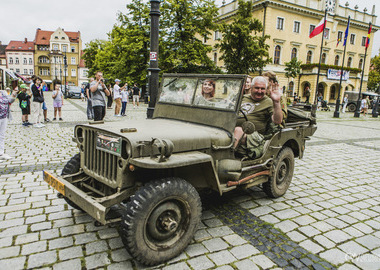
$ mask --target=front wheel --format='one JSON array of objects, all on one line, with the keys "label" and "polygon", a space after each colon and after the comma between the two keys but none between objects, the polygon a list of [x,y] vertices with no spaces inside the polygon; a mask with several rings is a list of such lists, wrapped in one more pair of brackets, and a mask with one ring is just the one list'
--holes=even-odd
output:
[{"label": "front wheel", "polygon": [[293,176],[294,168],[294,154],[291,148],[285,147],[280,151],[274,164],[274,172],[272,177],[270,177],[268,182],[263,183],[263,187],[264,191],[269,197],[276,198],[281,196],[285,194],[291,182]]},{"label": "front wheel", "polygon": [[193,237],[199,223],[201,215],[201,203],[199,195],[193,186],[184,180],[179,178],[167,178],[157,181],[149,182],[138,191],[125,206],[121,227],[122,231],[121,236],[124,243],[129,250],[132,256],[145,265],[155,265],[166,261],[180,254],[187,246]]},{"label": "front wheel", "polygon": [[[62,176],[67,175],[78,173],[80,169],[80,154],[76,154],[67,162],[63,169],[61,174]],[[79,206],[74,203],[69,199],[67,197],[63,197],[67,204],[68,204],[75,209],[80,210],[82,210]]]},{"label": "front wheel", "polygon": [[355,112],[356,110],[356,105],[352,103],[348,105],[347,108],[349,112]]}]

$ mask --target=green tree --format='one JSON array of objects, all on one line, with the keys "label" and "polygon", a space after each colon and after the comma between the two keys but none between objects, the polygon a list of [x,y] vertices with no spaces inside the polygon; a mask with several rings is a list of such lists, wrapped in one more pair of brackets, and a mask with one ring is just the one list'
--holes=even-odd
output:
[{"label": "green tree", "polygon": [[221,25],[222,39],[218,46],[223,55],[220,59],[224,60],[225,66],[228,72],[228,73],[247,74],[260,70],[262,70],[265,65],[271,62],[268,51],[269,47],[266,43],[266,39],[271,37],[267,35],[262,36],[257,34],[263,31],[263,25],[258,19],[252,18],[252,2],[248,1],[239,0],[239,6],[234,21],[230,24],[225,23]]},{"label": "green tree", "polygon": [[160,33],[161,37],[160,41],[159,66],[163,72],[207,73],[217,72],[217,69],[213,61],[208,57],[207,53],[211,52],[212,47],[205,44],[197,38],[197,33],[201,38],[210,34],[210,30],[216,27],[213,21],[216,16],[218,11],[215,5],[214,1],[206,0],[165,0],[161,6],[162,16],[160,19]]},{"label": "green tree", "polygon": [[379,90],[380,78],[380,56],[376,56],[371,59],[371,63],[370,65],[371,67],[369,72],[367,88],[373,90],[374,90],[380,94]]},{"label": "green tree", "polygon": [[85,62],[87,68],[89,68],[88,77],[94,76],[94,75],[98,68],[100,68],[95,65],[95,60],[98,53],[103,50],[105,46],[107,42],[107,41],[96,39],[95,39],[86,44],[86,48],[82,51],[84,51],[83,58]]},{"label": "green tree", "polygon": [[285,77],[287,77],[288,79],[287,88],[289,85],[289,78],[296,78],[300,73],[301,71],[301,66],[302,62],[297,60],[297,58],[295,57],[293,57],[290,62],[285,62]]}]

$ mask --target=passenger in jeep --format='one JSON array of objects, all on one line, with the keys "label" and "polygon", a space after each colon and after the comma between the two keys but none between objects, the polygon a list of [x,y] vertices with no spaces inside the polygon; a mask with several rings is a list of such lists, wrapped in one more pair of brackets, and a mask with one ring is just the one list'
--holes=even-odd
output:
[{"label": "passenger in jeep", "polygon": [[234,131],[234,136],[236,140],[234,144],[235,148],[240,144],[246,144],[247,139],[241,127],[242,123],[247,120],[252,122],[255,126],[257,132],[261,134],[265,134],[268,123],[272,122],[277,125],[281,124],[283,120],[283,114],[280,102],[281,96],[282,95],[277,82],[273,84],[270,90],[270,98],[265,94],[268,87],[268,81],[265,77],[259,76],[253,79],[250,94],[244,95],[241,105],[241,109],[244,114],[237,120],[237,126]]}]

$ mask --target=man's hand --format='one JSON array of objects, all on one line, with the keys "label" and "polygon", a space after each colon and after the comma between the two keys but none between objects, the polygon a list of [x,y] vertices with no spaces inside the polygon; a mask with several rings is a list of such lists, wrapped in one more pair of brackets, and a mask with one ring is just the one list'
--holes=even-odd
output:
[{"label": "man's hand", "polygon": [[270,95],[271,99],[275,102],[280,102],[281,97],[282,95],[282,91],[280,89],[278,82],[274,83],[269,82],[270,86]]}]

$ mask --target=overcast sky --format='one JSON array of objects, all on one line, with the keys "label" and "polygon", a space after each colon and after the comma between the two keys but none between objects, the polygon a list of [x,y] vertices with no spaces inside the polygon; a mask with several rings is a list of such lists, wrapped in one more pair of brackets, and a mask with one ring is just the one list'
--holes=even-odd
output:
[{"label": "overcast sky", "polygon": [[[118,12],[126,13],[126,5],[131,0],[67,0],[63,1],[53,0],[48,1],[44,0],[0,0],[1,5],[0,18],[0,41],[4,44],[8,44],[10,40],[24,40],[25,36],[29,40],[34,40],[37,27],[43,30],[55,31],[58,27],[62,27],[66,31],[80,31],[82,37],[83,45],[94,39],[107,39],[107,34],[116,22]],[[351,8],[357,5],[361,11],[366,7],[371,14],[372,6],[380,0],[348,0]],[[378,31],[375,36],[372,56],[379,54],[380,42],[380,31]],[[380,25],[380,4],[378,4],[376,11],[377,17],[377,25]],[[223,0],[216,0],[216,4],[220,5]],[[340,0],[342,6],[347,0]],[[227,3],[231,1],[226,0]]]}]

